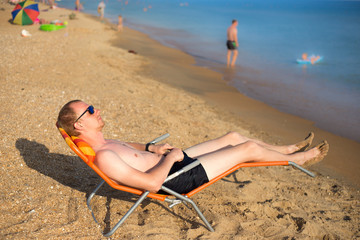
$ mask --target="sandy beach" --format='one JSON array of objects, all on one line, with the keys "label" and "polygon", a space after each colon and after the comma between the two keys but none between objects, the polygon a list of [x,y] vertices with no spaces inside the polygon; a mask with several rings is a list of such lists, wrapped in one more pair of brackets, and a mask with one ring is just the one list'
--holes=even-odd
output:
[{"label": "sandy beach", "polygon": [[[326,138],[330,144],[329,156],[321,163],[309,168],[318,175],[312,178],[290,167],[274,167],[243,169],[220,181],[193,197],[214,228],[214,233],[209,232],[191,209],[181,206],[169,209],[166,203],[147,199],[110,239],[360,239],[360,208],[359,143],[339,137],[314,127],[309,121],[277,111],[260,102],[247,98],[225,84],[220,74],[194,65],[194,59],[178,50],[165,47],[138,32],[125,28],[121,34],[110,24],[102,23],[96,17],[76,12],[76,19],[70,21],[69,14],[73,11],[40,5],[41,12],[40,17],[49,21],[56,20],[67,21],[69,26],[58,31],[44,32],[39,30],[39,25],[24,26],[14,25],[9,22],[14,5],[0,2],[0,58],[1,104],[0,111],[1,137],[0,152],[1,174],[0,200],[1,206],[0,239],[102,239],[101,231],[108,231],[135,201],[135,196],[115,191],[106,186],[93,201],[94,214],[101,220],[99,227],[94,221],[86,205],[86,196],[100,182],[100,178],[87,167],[67,146],[55,127],[58,112],[64,103],[73,99],[81,99],[99,108],[106,123],[104,131],[106,137],[144,143],[167,132],[172,135],[166,141],[182,149],[231,131],[237,131],[247,136],[254,137],[276,144],[294,143],[304,138],[310,130],[315,132],[315,144]],[[23,38],[20,32],[25,28],[32,36]],[[137,54],[129,53],[133,49]]]}]

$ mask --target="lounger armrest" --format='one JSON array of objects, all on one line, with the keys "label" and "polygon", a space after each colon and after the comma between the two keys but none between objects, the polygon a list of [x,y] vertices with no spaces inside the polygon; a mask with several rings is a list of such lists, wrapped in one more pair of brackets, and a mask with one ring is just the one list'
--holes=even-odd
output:
[{"label": "lounger armrest", "polygon": [[154,144],[163,140],[170,136],[170,135],[171,134],[167,133],[163,135],[159,137],[158,137],[148,143],[153,144]]},{"label": "lounger armrest", "polygon": [[164,183],[171,180],[172,179],[182,174],[199,165],[201,161],[197,160],[193,162],[192,163],[187,165],[178,171],[170,175],[165,179]]},{"label": "lounger armrest", "polygon": [[[199,165],[201,161],[197,160],[192,163],[188,165],[176,172],[172,174],[165,179],[164,183],[182,174]],[[148,143],[153,144],[154,144],[163,140],[169,137],[170,135],[171,134],[167,133],[163,135],[159,137],[158,137]]]}]

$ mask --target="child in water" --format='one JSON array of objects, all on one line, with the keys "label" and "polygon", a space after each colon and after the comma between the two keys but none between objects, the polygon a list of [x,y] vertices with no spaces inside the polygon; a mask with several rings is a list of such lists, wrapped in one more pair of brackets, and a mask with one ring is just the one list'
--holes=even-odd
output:
[{"label": "child in water", "polygon": [[315,55],[310,56],[310,57],[309,59],[307,53],[303,53],[302,55],[302,59],[305,61],[309,61],[312,63],[310,64],[314,64],[318,59],[319,61],[320,57],[319,55],[315,56]]}]

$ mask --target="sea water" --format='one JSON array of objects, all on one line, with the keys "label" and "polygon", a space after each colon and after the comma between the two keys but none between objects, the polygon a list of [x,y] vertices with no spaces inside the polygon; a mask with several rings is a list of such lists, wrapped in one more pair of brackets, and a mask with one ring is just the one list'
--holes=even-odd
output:
[{"label": "sea water", "polygon": [[[118,15],[123,15],[124,25],[143,32],[165,45],[177,48],[195,57],[197,64],[221,72],[226,82],[238,89],[241,93],[264,102],[282,111],[314,121],[316,126],[342,136],[360,141],[360,1],[323,0],[128,0],[106,0],[105,17],[116,24]],[[233,70],[226,68],[226,29],[230,26],[232,19],[238,19],[239,54],[236,66]],[[300,65],[295,62],[304,53],[323,56],[323,61],[313,65]],[[96,15],[98,0],[83,0],[84,12]],[[75,1],[63,0],[58,2],[59,6],[75,9]]]}]

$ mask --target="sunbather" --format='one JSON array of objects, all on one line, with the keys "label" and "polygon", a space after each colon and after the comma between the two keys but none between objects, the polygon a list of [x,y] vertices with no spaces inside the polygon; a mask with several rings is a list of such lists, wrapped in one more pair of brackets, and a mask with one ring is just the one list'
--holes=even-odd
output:
[{"label": "sunbather", "polygon": [[58,124],[70,135],[76,136],[87,142],[97,152],[94,162],[108,177],[121,184],[153,192],[158,192],[169,174],[198,159],[201,164],[191,170],[163,184],[169,188],[180,193],[186,193],[207,182],[239,163],[248,162],[273,161],[291,161],[303,166],[313,164],[322,160],[328,152],[329,146],[326,141],[307,151],[315,135],[311,132],[305,140],[295,144],[283,146],[276,146],[243,136],[236,132],[230,132],[221,137],[198,144],[183,151],[168,144],[148,145],[150,144],[131,143],[114,140],[104,139],[102,129],[105,125],[100,115],[100,111],[79,100],[75,100],[65,104],[58,114]]}]

